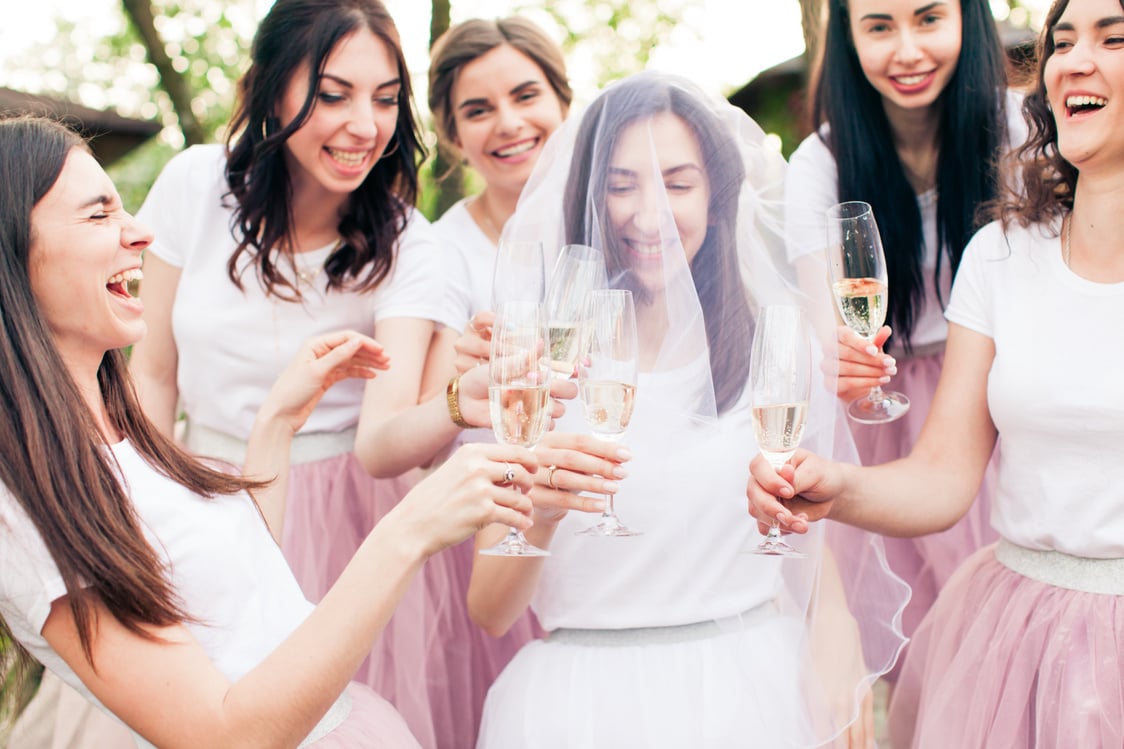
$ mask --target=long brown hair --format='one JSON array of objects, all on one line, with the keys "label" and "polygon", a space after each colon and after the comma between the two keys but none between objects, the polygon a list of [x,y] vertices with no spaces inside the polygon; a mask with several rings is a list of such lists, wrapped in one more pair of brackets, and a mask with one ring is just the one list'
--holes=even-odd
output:
[{"label": "long brown hair", "polygon": [[[87,148],[79,136],[62,125],[43,118],[21,117],[0,121],[0,484],[33,523],[63,580],[84,653],[93,665],[94,600],[100,600],[114,617],[130,631],[148,637],[144,625],[166,626],[189,619],[166,575],[165,565],[144,537],[132,503],[121,481],[114,461],[77,386],[64,365],[30,287],[29,260],[35,235],[31,211],[56,183],[71,150]],[[262,485],[206,468],[158,432],[142,413],[122,350],[106,351],[96,374],[110,424],[128,438],[141,456],[160,473],[203,496],[230,494]],[[0,654],[0,673],[25,674],[30,655],[13,640],[13,649]],[[0,618],[0,638],[12,639],[9,625]]]},{"label": "long brown hair", "polygon": [[[344,241],[325,262],[329,290],[371,290],[385,279],[392,269],[395,248],[418,194],[418,161],[425,154],[414,110],[410,80],[395,23],[380,0],[277,0],[258,28],[252,47],[252,63],[239,83],[239,95],[228,138],[227,182],[236,203],[232,229],[239,244],[226,265],[230,279],[241,289],[242,257],[247,254],[265,290],[289,301],[301,298],[299,289],[276,268],[279,257],[292,258],[288,245],[292,235],[292,188],[284,156],[285,141],[306,122],[313,109],[327,58],[345,36],[366,28],[385,44],[396,60],[399,85],[396,131],[388,147],[361,185],[352,194],[337,229]],[[306,100],[293,121],[282,127],[274,113],[276,103],[302,62],[308,62],[309,82]]]}]

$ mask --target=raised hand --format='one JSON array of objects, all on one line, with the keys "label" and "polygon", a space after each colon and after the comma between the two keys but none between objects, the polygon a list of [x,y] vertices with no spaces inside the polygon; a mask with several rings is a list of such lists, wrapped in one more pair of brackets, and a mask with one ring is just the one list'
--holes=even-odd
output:
[{"label": "raised hand", "polygon": [[[469,423],[475,426],[487,428],[491,426],[491,421],[488,389],[489,385],[489,373],[487,364],[479,364],[463,372],[458,387],[459,407],[462,417]],[[552,379],[550,383],[551,409],[551,423],[547,429],[553,428],[553,422],[565,413],[565,406],[561,401],[576,398],[578,391],[577,383],[566,380]]]},{"label": "raised hand", "polygon": [[839,465],[823,459],[805,449],[798,449],[788,463],[776,471],[763,455],[759,454],[750,462],[750,478],[747,485],[748,513],[757,520],[759,533],[766,534],[774,518],[779,521],[784,532],[806,533],[810,523],[822,519],[830,514],[834,500],[842,490],[843,481]]},{"label": "raised hand", "polygon": [[456,353],[454,362],[457,372],[464,373],[476,366],[488,362],[490,355],[490,345],[495,314],[491,311],[484,311],[475,315],[466,326],[464,333],[455,341],[454,346]]},{"label": "raised hand", "polygon": [[882,347],[891,334],[891,327],[882,325],[872,341],[867,341],[843,324],[837,328],[838,352],[838,366],[836,389],[838,397],[847,403],[868,394],[872,387],[884,385],[890,382],[892,376],[897,373],[896,360],[882,352]]},{"label": "raised hand", "polygon": [[534,484],[530,496],[534,506],[534,519],[554,523],[571,510],[586,512],[602,512],[606,505],[600,497],[582,496],[581,492],[604,494],[615,494],[619,489],[618,480],[627,477],[627,471],[622,464],[631,458],[631,453],[623,446],[585,434],[565,432],[551,432],[543,437],[536,449],[541,466],[534,478]]}]

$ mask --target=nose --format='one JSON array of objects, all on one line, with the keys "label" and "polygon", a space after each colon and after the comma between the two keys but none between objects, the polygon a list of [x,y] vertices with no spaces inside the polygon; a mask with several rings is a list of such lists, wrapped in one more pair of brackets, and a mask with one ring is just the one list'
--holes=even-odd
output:
[{"label": "nose", "polygon": [[1057,66],[1057,71],[1063,75],[1088,75],[1094,73],[1095,65],[1090,43],[1079,40],[1064,54],[1054,54],[1051,59]]},{"label": "nose", "polygon": [[632,222],[635,227],[644,237],[652,239],[657,238],[662,224],[661,219],[660,201],[655,190],[643,188],[638,191],[633,208]]},{"label": "nose", "polygon": [[923,52],[913,31],[909,29],[904,29],[900,34],[899,39],[899,43],[895,53],[895,57],[898,62],[904,65],[912,65],[918,63],[923,57]]},{"label": "nose", "polygon": [[378,135],[379,130],[376,121],[375,104],[371,102],[357,101],[351,112],[351,116],[348,120],[347,127],[348,133],[361,140],[374,140]]},{"label": "nose", "polygon": [[139,252],[147,248],[153,242],[153,233],[148,227],[138,221],[130,214],[126,214],[121,231],[121,245],[128,249]]},{"label": "nose", "polygon": [[507,103],[501,103],[497,109],[497,132],[502,135],[509,136],[518,132],[522,126],[524,121],[522,116],[515,107],[511,106]]}]

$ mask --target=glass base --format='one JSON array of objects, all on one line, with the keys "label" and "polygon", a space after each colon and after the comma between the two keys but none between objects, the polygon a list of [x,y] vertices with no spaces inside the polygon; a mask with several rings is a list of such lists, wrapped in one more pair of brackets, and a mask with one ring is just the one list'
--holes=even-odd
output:
[{"label": "glass base", "polygon": [[616,515],[610,514],[603,514],[600,521],[595,525],[576,532],[575,535],[582,536],[605,537],[623,537],[643,535],[643,531],[635,530],[624,525]]},{"label": "glass base", "polygon": [[806,555],[783,541],[778,539],[770,539],[768,537],[756,547],[747,551],[746,553],[762,555],[791,557],[792,558],[806,558]]},{"label": "glass base", "polygon": [[847,409],[848,417],[857,422],[867,424],[879,424],[896,420],[906,413],[910,407],[910,401],[905,395],[897,392],[880,392],[860,398],[850,403]]},{"label": "glass base", "polygon": [[541,557],[550,556],[551,552],[533,545],[523,536],[522,532],[515,529],[509,529],[507,536],[500,542],[490,547],[480,550],[478,554],[492,556],[531,557]]}]

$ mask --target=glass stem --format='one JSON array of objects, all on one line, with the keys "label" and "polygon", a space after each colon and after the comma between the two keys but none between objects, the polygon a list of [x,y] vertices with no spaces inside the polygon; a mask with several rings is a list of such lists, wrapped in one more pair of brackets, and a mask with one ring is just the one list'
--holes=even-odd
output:
[{"label": "glass stem", "polygon": [[877,403],[882,403],[885,399],[884,394],[880,385],[876,385],[871,388],[867,398],[872,402]]}]

